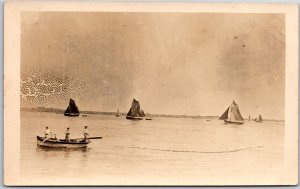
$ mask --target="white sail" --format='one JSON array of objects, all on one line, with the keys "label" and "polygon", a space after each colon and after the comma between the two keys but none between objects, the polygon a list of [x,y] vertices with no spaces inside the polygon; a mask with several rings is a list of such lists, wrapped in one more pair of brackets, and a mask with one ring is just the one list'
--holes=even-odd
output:
[{"label": "white sail", "polygon": [[244,120],[239,110],[239,108],[237,104],[236,104],[234,100],[232,103],[226,110],[219,119],[224,120],[226,120],[232,122],[239,122],[244,121]]}]

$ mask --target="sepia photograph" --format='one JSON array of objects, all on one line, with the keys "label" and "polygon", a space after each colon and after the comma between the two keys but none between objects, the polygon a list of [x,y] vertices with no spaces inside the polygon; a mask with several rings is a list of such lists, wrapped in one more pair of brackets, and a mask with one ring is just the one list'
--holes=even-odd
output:
[{"label": "sepia photograph", "polygon": [[[59,2],[57,8],[41,2],[22,3],[14,2],[6,4],[5,56],[5,105],[4,162],[5,184],[10,185],[193,185],[291,185],[298,183],[297,144],[298,66],[298,10],[296,5],[261,5],[189,4],[181,6],[171,3],[151,5],[130,3],[122,4]],[[17,31],[10,33],[15,27]]]}]

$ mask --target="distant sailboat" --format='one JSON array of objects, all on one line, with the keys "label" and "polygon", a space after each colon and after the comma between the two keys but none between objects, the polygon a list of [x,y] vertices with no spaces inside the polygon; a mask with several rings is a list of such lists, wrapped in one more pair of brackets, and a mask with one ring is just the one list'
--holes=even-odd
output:
[{"label": "distant sailboat", "polygon": [[120,116],[119,109],[118,107],[117,112],[115,115],[117,117],[119,117]]},{"label": "distant sailboat", "polygon": [[130,109],[126,116],[126,119],[140,120],[144,119],[142,118],[146,116],[145,115],[144,111],[140,109],[140,105],[139,101],[138,101],[135,99],[134,98]]},{"label": "distant sailboat", "polygon": [[262,122],[262,117],[260,113],[258,117],[259,118],[255,118],[255,121],[258,122]]},{"label": "distant sailboat", "polygon": [[225,123],[228,124],[243,124],[244,122],[244,120],[239,110],[238,106],[235,102],[234,100],[233,102],[226,110],[219,119],[224,120]]},{"label": "distant sailboat", "polygon": [[79,116],[79,114],[80,114],[77,106],[76,105],[74,100],[72,99],[70,99],[69,104],[69,105],[64,113],[65,116]]},{"label": "distant sailboat", "polygon": [[152,120],[152,118],[148,112],[146,115],[147,117],[146,116],[145,120]]}]

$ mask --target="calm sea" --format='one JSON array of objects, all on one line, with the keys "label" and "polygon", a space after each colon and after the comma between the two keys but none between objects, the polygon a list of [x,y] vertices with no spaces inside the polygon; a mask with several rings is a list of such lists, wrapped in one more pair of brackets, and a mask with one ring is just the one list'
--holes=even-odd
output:
[{"label": "calm sea", "polygon": [[[85,117],[66,117],[60,114],[31,112],[21,112],[21,173],[23,177],[37,184],[71,184],[78,181],[84,184],[149,184],[153,183],[168,184],[210,184],[216,182],[221,182],[225,184],[257,184],[258,180],[263,184],[280,182],[282,176],[284,164],[284,122],[274,121],[266,121],[259,123],[246,121],[243,126],[225,125],[221,120],[213,120],[185,118],[154,118],[150,121],[145,120],[141,121],[126,120],[125,117],[121,117],[98,115],[89,115]],[[43,135],[45,126],[49,127],[52,132],[57,134],[58,138],[64,138],[64,130],[69,126],[71,133],[70,138],[83,138],[83,128],[86,124],[89,128],[90,136],[103,136],[102,140],[93,140],[86,150],[61,150],[37,148],[36,135]]]}]

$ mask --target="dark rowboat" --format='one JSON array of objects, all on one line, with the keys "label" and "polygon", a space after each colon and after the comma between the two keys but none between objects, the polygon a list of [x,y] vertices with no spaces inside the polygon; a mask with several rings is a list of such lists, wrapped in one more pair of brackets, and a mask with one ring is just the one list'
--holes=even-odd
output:
[{"label": "dark rowboat", "polygon": [[43,137],[37,136],[37,146],[40,147],[58,148],[86,148],[87,146],[91,141],[89,140],[87,141],[83,139],[71,139],[68,141],[67,141],[64,139],[56,139],[52,138],[45,140],[47,138]]}]

